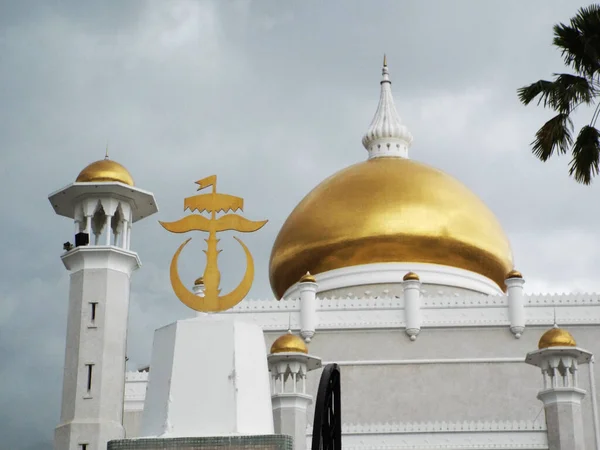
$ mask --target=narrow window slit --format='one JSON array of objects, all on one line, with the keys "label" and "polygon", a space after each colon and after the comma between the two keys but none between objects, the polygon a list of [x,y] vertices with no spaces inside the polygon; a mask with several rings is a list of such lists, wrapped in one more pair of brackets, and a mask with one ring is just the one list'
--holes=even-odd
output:
[{"label": "narrow window slit", "polygon": [[91,304],[90,302],[91,308],[91,321],[92,323],[95,322],[96,316],[98,302],[93,302]]},{"label": "narrow window slit", "polygon": [[92,376],[93,364],[86,364],[87,370],[87,390],[88,394],[90,393],[92,385]]}]

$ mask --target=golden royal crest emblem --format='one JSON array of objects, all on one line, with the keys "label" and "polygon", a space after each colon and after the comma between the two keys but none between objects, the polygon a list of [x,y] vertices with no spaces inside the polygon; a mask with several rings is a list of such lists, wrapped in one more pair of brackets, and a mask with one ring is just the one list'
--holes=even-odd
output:
[{"label": "golden royal crest emblem", "polygon": [[[247,233],[257,231],[265,225],[267,221],[251,221],[233,212],[239,210],[243,211],[243,198],[216,192],[217,175],[213,175],[196,182],[199,191],[208,187],[212,187],[212,192],[185,198],[184,203],[184,211],[189,210],[193,213],[175,222],[158,222],[167,230],[174,233],[185,233],[191,231],[201,231],[208,232],[206,256],[206,264],[203,275],[204,289],[204,297],[199,296],[188,290],[181,280],[178,273],[178,259],[183,249],[192,238],[189,238],[181,244],[173,256],[170,267],[170,278],[173,290],[181,302],[187,306],[197,311],[208,312],[217,312],[226,310],[236,305],[247,295],[253,282],[254,274],[254,264],[252,256],[246,245],[239,238],[234,237],[243,248],[246,258],[246,270],[243,278],[236,288],[227,294],[220,296],[220,273],[218,267],[218,256],[221,251],[217,249],[217,245],[220,240],[215,236],[218,232],[230,230]],[[203,216],[203,212],[210,213],[210,218]],[[217,219],[217,212],[226,213]]]}]

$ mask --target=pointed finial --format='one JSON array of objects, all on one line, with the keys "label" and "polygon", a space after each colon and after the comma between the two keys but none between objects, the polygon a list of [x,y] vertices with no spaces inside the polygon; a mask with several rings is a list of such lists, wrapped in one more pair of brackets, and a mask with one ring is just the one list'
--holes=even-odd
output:
[{"label": "pointed finial", "polygon": [[108,146],[108,141],[107,139],[105,154],[105,159],[109,159]]},{"label": "pointed finial", "polygon": [[553,328],[558,328],[556,316],[556,307],[554,307],[554,323]]},{"label": "pointed finial", "polygon": [[384,54],[379,104],[370,125],[362,140],[363,145],[369,153],[369,159],[379,157],[397,157],[408,158],[408,151],[413,139],[412,135],[405,125],[403,125],[395,106],[391,90],[391,82],[387,62],[387,55]]},{"label": "pointed finial", "polygon": [[288,334],[292,334],[291,325],[291,313],[289,313],[288,328]]},{"label": "pointed finial", "polygon": [[382,70],[382,77],[381,84],[386,83],[390,85],[391,85],[391,81],[389,76],[389,72],[387,64],[387,58],[386,54],[384,54]]}]

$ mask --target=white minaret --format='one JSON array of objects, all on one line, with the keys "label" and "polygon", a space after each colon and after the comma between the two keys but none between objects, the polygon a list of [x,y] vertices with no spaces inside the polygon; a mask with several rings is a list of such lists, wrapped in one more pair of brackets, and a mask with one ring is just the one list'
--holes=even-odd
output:
[{"label": "white minaret", "polygon": [[558,328],[556,325],[542,336],[539,342],[539,350],[528,353],[526,357],[526,362],[541,369],[543,377],[543,389],[538,393],[538,397],[544,404],[547,428],[549,450],[581,450],[585,448],[582,410],[581,402],[587,392],[579,386],[578,377],[579,366],[590,362],[592,354],[587,351],[577,347],[574,339],[568,331]]},{"label": "white minaret", "polygon": [[379,103],[376,112],[370,125],[362,140],[363,145],[369,153],[369,159],[380,157],[399,157],[408,158],[408,149],[412,143],[413,137],[409,130],[403,123],[396,109],[394,100],[391,89],[391,82],[388,69],[386,57],[384,56],[382,71],[381,90]]},{"label": "white minaret", "polygon": [[306,450],[307,409],[312,401],[312,396],[306,393],[306,376],[307,372],[321,367],[321,359],[308,354],[308,350],[302,338],[289,332],[279,337],[272,345],[268,358],[269,368],[272,380],[272,402],[274,430],[276,434],[292,436],[294,441],[294,450]]},{"label": "white minaret", "polygon": [[75,220],[75,246],[69,243],[64,244],[65,253],[60,257],[70,274],[70,285],[62,402],[60,423],[55,431],[55,450],[106,450],[108,441],[124,437],[123,418],[124,386],[126,355],[126,341],[131,273],[141,265],[138,255],[130,250],[131,224],[158,211],[153,194],[134,187],[132,178],[125,168],[107,157],[88,166],[80,173],[75,182],[50,195],[49,199],[56,213]]}]

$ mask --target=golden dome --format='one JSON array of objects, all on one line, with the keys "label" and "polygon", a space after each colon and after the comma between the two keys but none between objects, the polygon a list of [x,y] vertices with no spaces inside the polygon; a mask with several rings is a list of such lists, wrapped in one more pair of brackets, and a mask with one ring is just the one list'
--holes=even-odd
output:
[{"label": "golden dome", "polygon": [[289,333],[283,335],[276,339],[272,345],[270,351],[271,354],[290,352],[301,353],[308,354],[308,349],[305,343],[302,338],[289,332]]},{"label": "golden dome", "polygon": [[419,276],[415,273],[413,272],[409,272],[403,277],[403,281],[415,280],[416,281],[420,280]]},{"label": "golden dome", "polygon": [[555,326],[544,333],[540,339],[538,344],[538,348],[541,349],[560,346],[565,347],[576,347],[576,342],[573,336],[566,330],[559,328]]},{"label": "golden dome", "polygon": [[510,244],[495,216],[467,187],[452,177],[439,170],[409,159],[385,157],[367,160],[344,169],[325,180],[308,194],[292,212],[278,234],[272,250],[269,269],[271,287],[278,298],[304,274],[308,268],[315,274],[350,266],[374,263],[397,262],[433,263],[472,271],[487,277],[503,288],[506,274],[513,266]]},{"label": "golden dome", "polygon": [[195,287],[196,286],[205,284],[203,282],[203,277],[201,277],[197,278],[194,282]]},{"label": "golden dome", "polygon": [[126,168],[120,164],[107,158],[94,162],[90,164],[82,170],[76,178],[76,182],[119,182],[133,187],[134,183],[133,178]]},{"label": "golden dome", "polygon": [[523,278],[522,274],[518,271],[514,269],[513,269],[506,275],[506,279],[515,278]]},{"label": "golden dome", "polygon": [[307,271],[300,279],[299,281],[300,283],[307,282],[316,283],[316,280],[314,276],[310,274],[311,273]]}]

